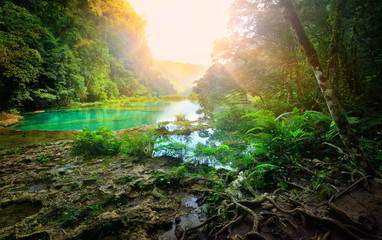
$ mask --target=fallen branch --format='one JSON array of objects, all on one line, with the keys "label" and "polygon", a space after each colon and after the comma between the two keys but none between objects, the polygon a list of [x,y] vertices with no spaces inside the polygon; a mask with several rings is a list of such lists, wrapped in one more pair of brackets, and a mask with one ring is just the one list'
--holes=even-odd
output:
[{"label": "fallen branch", "polygon": [[350,186],[344,190],[340,193],[336,195],[334,195],[330,200],[329,198],[328,204],[329,204],[336,199],[340,197],[350,190],[364,180],[367,181],[368,178],[371,178],[370,174],[369,176],[367,176],[363,177],[355,182]]}]

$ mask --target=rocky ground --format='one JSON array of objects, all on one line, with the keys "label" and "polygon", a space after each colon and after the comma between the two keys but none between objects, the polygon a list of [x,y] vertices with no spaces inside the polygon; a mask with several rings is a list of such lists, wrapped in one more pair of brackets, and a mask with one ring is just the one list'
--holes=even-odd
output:
[{"label": "rocky ground", "polygon": [[[0,157],[0,239],[158,239],[321,239],[379,239],[382,234],[382,189],[380,180],[369,176],[353,175],[361,177],[351,186],[334,180],[331,184],[336,191],[325,196],[318,196],[307,186],[303,186],[297,179],[291,179],[288,190],[278,190],[267,193],[256,192],[235,176],[217,173],[215,177],[209,179],[192,172],[193,166],[189,166],[187,178],[172,169],[181,164],[180,160],[166,157],[142,159],[125,155],[90,157],[72,155],[72,139],[76,132],[53,132],[35,131],[27,132],[3,129],[0,133],[1,142]],[[309,169],[323,170],[328,167],[317,161],[305,161],[305,165],[300,167],[311,174],[316,174]],[[130,129],[122,133],[138,130]]]},{"label": "rocky ground", "polygon": [[198,224],[203,217],[201,212],[195,215],[195,211],[199,209],[196,200],[209,190],[203,181],[194,181],[189,184],[184,183],[181,187],[173,182],[163,182],[172,180],[166,177],[171,172],[171,168],[180,162],[170,158],[159,158],[144,160],[123,156],[91,158],[81,157],[75,157],[71,155],[71,142],[66,140],[53,143],[31,145],[9,149],[4,149],[0,152],[1,160],[0,174],[1,178],[0,192],[1,196],[0,225],[0,239],[158,239],[162,234],[166,234],[166,239],[176,239],[175,235],[171,230],[176,218],[182,219],[181,223],[187,228],[186,224]]}]

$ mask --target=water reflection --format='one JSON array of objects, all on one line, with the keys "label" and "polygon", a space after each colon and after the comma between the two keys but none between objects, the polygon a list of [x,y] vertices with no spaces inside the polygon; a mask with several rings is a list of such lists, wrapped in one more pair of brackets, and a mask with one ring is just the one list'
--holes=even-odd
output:
[{"label": "water reflection", "polygon": [[166,121],[175,121],[176,115],[181,113],[186,114],[188,120],[197,120],[199,116],[195,112],[200,106],[187,100],[177,102],[162,101],[138,103],[101,105],[81,106],[69,109],[65,108],[59,109],[52,109],[42,113],[28,114],[24,114],[24,119],[20,124],[14,127],[23,130],[79,130],[87,127],[93,131],[101,127],[106,127],[111,130],[118,130],[147,124],[151,124]]},{"label": "water reflection", "polygon": [[230,165],[230,163],[224,164],[220,161],[213,155],[202,155],[198,154],[197,147],[210,147],[215,149],[222,145],[220,141],[211,139],[215,131],[212,127],[207,129],[199,130],[191,132],[191,134],[187,135],[176,135],[160,136],[157,140],[154,145],[154,151],[153,156],[155,157],[168,156],[176,158],[181,158],[185,162],[189,162],[197,165],[201,164],[213,167],[217,169],[221,168],[229,170],[234,170]]}]

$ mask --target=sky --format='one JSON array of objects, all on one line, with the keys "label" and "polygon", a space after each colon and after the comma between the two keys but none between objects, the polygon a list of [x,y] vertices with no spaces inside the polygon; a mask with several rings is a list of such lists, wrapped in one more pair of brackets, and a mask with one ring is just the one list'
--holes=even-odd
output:
[{"label": "sky", "polygon": [[228,8],[232,0],[128,0],[135,10],[142,15],[147,22],[146,33],[149,47],[152,52],[154,58],[162,60],[168,60],[186,63],[210,65],[210,57],[213,47],[213,42],[217,39],[227,35]]}]

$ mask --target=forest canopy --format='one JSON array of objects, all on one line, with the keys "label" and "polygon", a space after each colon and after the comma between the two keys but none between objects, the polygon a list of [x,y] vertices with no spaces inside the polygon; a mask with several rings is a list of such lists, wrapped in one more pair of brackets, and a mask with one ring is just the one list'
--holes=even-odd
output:
[{"label": "forest canopy", "polygon": [[[296,106],[303,109],[325,110],[326,106],[312,71],[301,47],[293,32],[289,23],[284,19],[282,9],[278,1],[260,0],[235,0],[230,9],[230,19],[229,24],[230,36],[216,41],[212,56],[216,62],[224,62],[231,71],[232,75],[253,95],[260,96],[268,103],[274,100],[286,103],[285,107],[280,113],[291,110]],[[295,7],[307,34],[315,48],[325,71],[345,109],[353,111],[359,116],[365,103],[369,109],[380,109],[382,85],[382,55],[381,38],[382,8],[380,2],[375,0],[361,2],[336,0],[337,1],[297,1]]]},{"label": "forest canopy", "polygon": [[145,38],[145,21],[138,15],[127,1],[123,0],[104,1],[96,0],[37,0],[33,1],[5,0],[0,3],[0,110],[6,110],[11,108],[26,109],[33,109],[55,105],[63,105],[76,101],[100,101],[130,97],[147,96],[157,96],[176,93],[173,87],[160,73],[152,69],[152,57]]},{"label": "forest canopy", "polygon": [[[365,139],[380,141],[381,137],[380,128],[381,124],[382,58],[381,37],[382,7],[379,1],[369,1],[365,2],[340,0],[332,1],[298,1],[282,0],[278,1],[262,0],[235,0],[230,9],[230,36],[216,41],[213,53],[214,61],[223,65],[216,64],[210,67],[205,76],[197,82],[194,91],[199,94],[198,99],[202,108],[199,112],[204,113],[207,118],[225,119],[222,124],[232,129],[235,123],[242,132],[252,131],[244,120],[254,112],[268,111],[277,119],[285,114],[312,112],[318,112],[330,115],[342,142],[336,143],[347,150],[353,162],[365,169],[371,167],[363,149],[371,148],[371,140],[367,145]],[[374,151],[372,160],[378,162],[381,157]],[[227,113],[222,117],[221,105],[226,105]],[[235,82],[240,83],[240,88],[226,85]],[[252,103],[256,111],[247,106]]]}]

